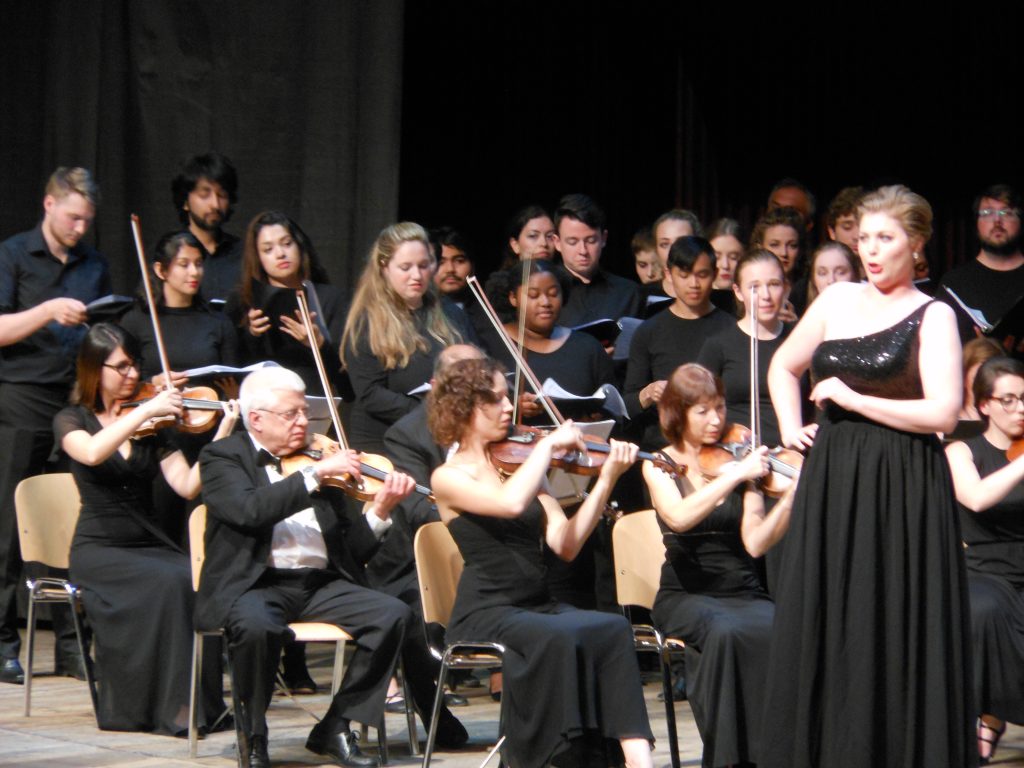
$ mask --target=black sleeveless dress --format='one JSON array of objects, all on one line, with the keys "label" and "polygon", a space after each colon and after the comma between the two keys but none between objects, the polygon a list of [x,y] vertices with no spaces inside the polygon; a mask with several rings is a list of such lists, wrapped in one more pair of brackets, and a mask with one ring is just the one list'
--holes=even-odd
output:
[{"label": "black sleeveless dress", "polygon": [[[762,734],[761,768],[809,768],[813,766],[958,768],[977,765],[970,668],[969,619],[960,529],[948,467],[937,436],[892,429],[830,404],[825,411],[796,494],[778,588]],[[816,382],[835,375],[859,393],[893,399],[919,399],[922,395],[918,364],[919,330],[926,304],[893,326],[868,336],[824,341],[813,354],[812,373]]]},{"label": "black sleeveless dress", "polygon": [[[1024,722],[1024,484],[1019,484],[999,503],[979,513],[960,507],[970,595],[975,699],[978,712],[1019,724]],[[985,477],[1009,464],[1005,451],[995,448],[983,435],[964,441],[970,450],[980,477]]]},{"label": "black sleeveless dress", "polygon": [[[187,731],[191,670],[194,596],[189,558],[184,552],[171,548],[138,522],[138,517],[156,525],[151,500],[152,481],[160,469],[159,462],[176,449],[164,432],[133,442],[128,459],[117,452],[96,467],[70,461],[71,470],[83,502],[70,550],[70,576],[81,589],[85,612],[94,633],[94,653],[98,692],[98,717],[100,729],[182,735]],[[205,655],[199,723],[203,729],[212,724],[224,709],[218,643]],[[94,435],[103,427],[94,414],[79,405],[58,412],[53,425],[58,444],[69,433],[80,429]]]},{"label": "black sleeveless dress", "polygon": [[740,525],[743,513],[743,490],[739,490],[729,495],[703,522],[683,533],[672,532],[659,517],[667,553],[653,615],[656,626],[669,636],[686,640],[685,671],[688,698],[703,742],[703,767],[758,763],[758,742],[774,606],[763,589],[740,537]]},{"label": "black sleeveless dress", "polygon": [[[647,716],[630,624],[621,616],[577,609],[553,601],[545,585],[542,551],[543,507],[535,500],[521,517],[512,520],[462,513],[448,525],[466,563],[446,637],[452,640],[501,642],[506,648],[503,667],[503,704],[508,763],[514,768],[542,768],[556,755],[586,740],[637,738],[653,740]],[[616,743],[609,744],[611,755],[605,756],[603,742],[599,754],[588,759],[577,752],[561,756],[586,765],[618,764],[622,757]]]}]

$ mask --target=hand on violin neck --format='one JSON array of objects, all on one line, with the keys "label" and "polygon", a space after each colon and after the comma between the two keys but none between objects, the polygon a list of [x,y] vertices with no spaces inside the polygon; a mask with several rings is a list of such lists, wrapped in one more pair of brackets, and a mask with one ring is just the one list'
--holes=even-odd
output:
[{"label": "hand on violin neck", "polygon": [[743,480],[753,481],[765,476],[769,471],[768,450],[768,446],[760,446],[744,458],[737,466],[737,470]]},{"label": "hand on violin neck", "polygon": [[611,440],[609,444],[609,452],[601,468],[600,476],[613,482],[619,478],[637,459],[639,447],[631,443],[615,440]]},{"label": "hand on violin neck", "polygon": [[566,452],[576,450],[586,452],[586,446],[584,442],[582,434],[579,429],[571,420],[567,420],[553,431],[543,438],[542,442],[547,441],[553,452]]},{"label": "hand on violin neck", "polygon": [[231,400],[222,402],[223,414],[213,440],[215,441],[227,436],[232,433],[240,417],[240,406],[237,400]]},{"label": "hand on violin neck", "polygon": [[[183,388],[187,383],[189,379],[185,374],[180,372],[170,371],[171,385],[176,388]],[[166,380],[163,372],[153,376],[152,381],[153,386],[157,389],[164,389]]]},{"label": "hand on violin neck", "polygon": [[351,450],[339,450],[328,455],[313,465],[318,479],[322,481],[326,477],[338,477],[350,474],[357,481],[360,477],[360,465],[358,452]]},{"label": "hand on violin neck", "polygon": [[415,481],[409,476],[403,473],[395,471],[390,473],[385,480],[381,488],[374,497],[371,508],[380,520],[388,520],[395,506],[411,494],[415,487]]}]

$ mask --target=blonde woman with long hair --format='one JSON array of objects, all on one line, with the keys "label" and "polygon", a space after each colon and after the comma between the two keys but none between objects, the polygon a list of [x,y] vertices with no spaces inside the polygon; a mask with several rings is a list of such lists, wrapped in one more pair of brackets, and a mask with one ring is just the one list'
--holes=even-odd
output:
[{"label": "blonde woman with long hair", "polygon": [[388,427],[415,407],[420,400],[408,394],[430,380],[436,355],[445,347],[472,338],[465,315],[453,304],[441,300],[432,280],[435,263],[425,229],[417,223],[402,222],[385,227],[372,246],[345,324],[340,353],[356,396],[356,404],[352,411],[349,437],[362,451],[383,452],[383,435]]}]

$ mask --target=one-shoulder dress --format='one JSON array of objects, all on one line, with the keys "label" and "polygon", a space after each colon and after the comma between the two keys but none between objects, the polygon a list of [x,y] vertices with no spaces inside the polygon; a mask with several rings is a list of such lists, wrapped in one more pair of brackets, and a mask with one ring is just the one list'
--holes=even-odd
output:
[{"label": "one-shoulder dress", "polygon": [[[960,528],[949,469],[936,435],[895,430],[829,403],[804,466],[795,499],[777,593],[759,768],[876,767],[961,768],[977,764],[973,719],[969,615]],[[919,331],[927,303],[890,328],[867,336],[822,341],[811,359],[814,381],[836,376],[860,394],[909,400],[923,397],[918,365]]]},{"label": "one-shoulder dress", "polygon": [[600,755],[585,764],[610,765],[622,760],[618,744],[601,741],[634,738],[653,739],[647,716],[630,624],[622,616],[578,609],[554,602],[545,584],[542,551],[543,507],[535,500],[520,517],[508,520],[463,512],[448,525],[466,563],[446,637],[452,640],[499,642],[505,646],[502,701],[508,760],[512,768],[541,768],[562,752],[577,759],[581,742],[598,743]]},{"label": "one-shoulder dress", "polygon": [[[151,502],[151,486],[161,460],[175,449],[163,432],[132,443],[127,459],[118,452],[95,467],[71,460],[71,469],[83,501],[70,552],[70,575],[81,590],[86,615],[94,634],[94,651],[99,700],[98,722],[103,730],[143,731],[182,736],[187,730],[191,668],[194,595],[188,555],[164,543],[138,520],[156,524]],[[200,727],[212,726],[224,709],[218,653],[215,648],[204,657],[203,694],[200,698]],[[63,409],[54,419],[55,435],[58,443],[69,433],[81,429],[93,435],[103,427],[93,413],[80,406]]]},{"label": "one-shoulder dress", "polygon": [[[979,513],[960,507],[970,594],[974,684],[976,711],[1019,724],[1024,723],[1024,484],[1019,484],[999,503]],[[1009,464],[1006,454],[981,435],[965,441],[982,479]]]},{"label": "one-shoulder dress", "polygon": [[703,742],[703,767],[758,763],[757,739],[759,735],[774,606],[765,592],[739,535],[743,509],[743,489],[733,492],[702,522],[683,533],[672,532],[659,517],[667,553],[653,612],[654,624],[669,636],[686,640],[685,671],[688,698]]}]

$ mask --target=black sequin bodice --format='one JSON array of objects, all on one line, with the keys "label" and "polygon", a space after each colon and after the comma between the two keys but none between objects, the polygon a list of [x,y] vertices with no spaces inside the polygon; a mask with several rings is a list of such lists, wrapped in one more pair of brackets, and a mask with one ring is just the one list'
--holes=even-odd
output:
[{"label": "black sequin bodice", "polygon": [[893,326],[865,336],[833,339],[822,342],[814,352],[811,364],[812,375],[815,382],[832,377],[837,377],[859,394],[898,400],[920,399],[923,395],[918,365],[919,329],[925,311],[930,302],[926,302]]}]

